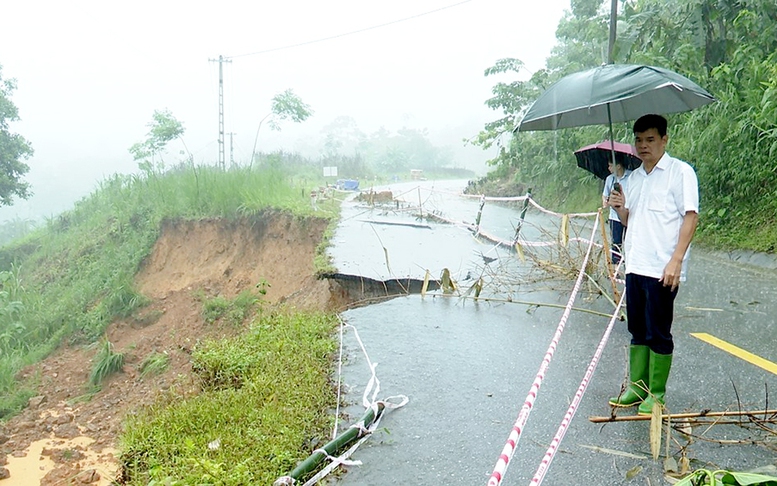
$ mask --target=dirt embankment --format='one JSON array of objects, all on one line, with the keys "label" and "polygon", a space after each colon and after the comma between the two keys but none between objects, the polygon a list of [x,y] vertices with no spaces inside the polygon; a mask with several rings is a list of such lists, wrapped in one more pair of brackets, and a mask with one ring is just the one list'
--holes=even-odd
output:
[{"label": "dirt embankment", "polygon": [[[329,288],[337,284],[315,278],[313,262],[316,251],[328,222],[320,219],[301,219],[274,211],[259,218],[236,221],[217,220],[171,221],[164,224],[160,237],[137,277],[137,286],[152,302],[133,316],[110,324],[106,334],[116,351],[125,353],[126,363],[123,372],[109,378],[95,395],[86,397],[91,360],[98,350],[79,346],[63,346],[42,362],[23,371],[21,379],[38,379],[37,395],[27,409],[0,428],[0,478],[10,472],[10,478],[0,480],[0,486],[87,484],[109,484],[116,473],[116,440],[123,416],[153,401],[158,393],[174,387],[177,393],[191,393],[195,388],[190,376],[190,352],[199,340],[230,336],[241,330],[232,325],[219,323],[207,324],[202,317],[202,299],[219,295],[229,299],[264,282],[268,284],[263,300],[269,305],[282,303],[301,309],[341,309],[344,304],[342,290]],[[162,375],[140,378],[139,366],[153,351],[170,355],[170,366]]]}]

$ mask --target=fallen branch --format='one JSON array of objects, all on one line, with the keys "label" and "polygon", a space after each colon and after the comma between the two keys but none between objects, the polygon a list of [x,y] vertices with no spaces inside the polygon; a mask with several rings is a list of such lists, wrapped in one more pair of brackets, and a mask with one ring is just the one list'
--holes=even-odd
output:
[{"label": "fallen branch", "polygon": [[[523,301],[512,299],[505,299],[482,297],[472,297],[465,295],[461,296],[454,296],[463,299],[469,299],[481,302],[506,303],[526,305],[532,307],[547,307],[564,309],[566,305],[559,304]],[[576,307],[572,307],[571,310],[609,318],[612,315],[588,309]]]}]

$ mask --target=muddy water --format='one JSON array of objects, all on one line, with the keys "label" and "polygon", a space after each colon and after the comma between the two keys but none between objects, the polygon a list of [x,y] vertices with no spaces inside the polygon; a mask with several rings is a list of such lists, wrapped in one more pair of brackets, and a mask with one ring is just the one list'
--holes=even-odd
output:
[{"label": "muddy water", "polygon": [[[84,436],[67,440],[59,439],[44,439],[33,442],[25,451],[26,455],[22,457],[8,456],[8,463],[5,467],[11,472],[11,476],[1,482],[2,486],[28,486],[39,485],[45,476],[59,467],[49,456],[43,454],[44,449],[69,450],[78,450],[85,456],[83,460],[78,461],[82,471],[93,469],[99,474],[100,479],[89,484],[97,486],[106,486],[112,483],[112,478],[116,477],[118,466],[113,459],[117,452],[112,449],[103,449],[100,453],[88,448],[95,440]],[[68,478],[78,473],[74,471],[66,476]]]},{"label": "muddy water", "polygon": [[[347,357],[342,379],[348,386],[349,413],[356,418],[362,416],[361,397],[369,378],[368,359],[375,364],[381,388],[378,398],[405,394],[410,400],[404,408],[387,412],[377,433],[352,456],[364,465],[350,468],[339,482],[356,485],[429,484],[463,485],[486,484],[555,332],[563,310],[515,303],[521,301],[565,304],[573,282],[545,284],[516,280],[489,287],[494,294],[510,299],[479,303],[436,294],[408,296],[346,312],[343,318],[358,331],[347,329],[344,340]],[[675,335],[675,363],[669,383],[668,404],[670,412],[764,408],[768,391],[777,388],[776,375],[701,341],[692,334],[708,333],[776,363],[774,339],[777,334],[777,278],[775,274],[694,249],[689,282],[682,287],[676,304]],[[526,267],[514,255],[474,240],[466,230],[448,225],[433,225],[431,230],[371,225],[359,220],[411,218],[386,211],[379,215],[357,205],[345,209],[333,252],[338,270],[380,278],[401,273],[420,277],[427,268],[433,275],[448,267],[463,283],[466,275],[493,269],[491,276],[526,275]],[[617,392],[625,375],[628,334],[624,321],[615,326],[597,369],[545,479],[545,484],[628,484],[627,473],[634,484],[664,484],[663,459],[651,460],[647,422],[622,422],[603,426],[590,423],[586,417],[609,415],[606,399]],[[566,326],[503,484],[529,484],[579,385],[609,319],[583,312],[573,312]],[[676,434],[669,452],[679,460],[681,443],[694,467],[774,470],[775,454],[757,433],[732,424],[693,429],[701,437],[690,442]],[[487,205],[481,222],[488,231],[510,238],[520,210]],[[477,211],[477,200],[450,200],[448,195],[429,196],[448,217],[472,222]],[[612,309],[611,303],[585,288],[575,305],[604,313]],[[533,233],[539,238],[554,232],[541,229],[557,223],[531,212]],[[357,331],[369,355],[363,356],[356,338]],[[493,256],[498,259],[486,265],[481,255]]]}]

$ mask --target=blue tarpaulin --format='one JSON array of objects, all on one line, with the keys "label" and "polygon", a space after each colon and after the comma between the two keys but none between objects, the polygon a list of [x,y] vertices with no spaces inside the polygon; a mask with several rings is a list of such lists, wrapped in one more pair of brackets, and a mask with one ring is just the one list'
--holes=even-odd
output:
[{"label": "blue tarpaulin", "polygon": [[358,190],[359,186],[359,181],[351,179],[341,179],[337,181],[337,187],[344,190],[348,190],[353,191]]}]

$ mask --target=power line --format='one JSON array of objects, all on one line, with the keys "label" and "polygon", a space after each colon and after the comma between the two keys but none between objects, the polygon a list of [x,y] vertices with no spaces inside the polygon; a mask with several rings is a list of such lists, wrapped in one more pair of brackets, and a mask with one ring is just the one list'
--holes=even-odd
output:
[{"label": "power line", "polygon": [[269,53],[308,45],[331,40],[384,27],[403,22],[428,15],[459,6],[468,3],[473,0],[465,0],[460,2],[422,13],[396,20],[344,33],[290,45],[259,51],[243,54],[231,56],[226,56],[227,59],[231,59]]}]

